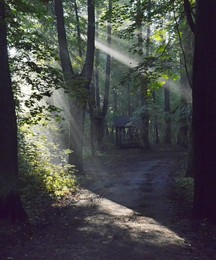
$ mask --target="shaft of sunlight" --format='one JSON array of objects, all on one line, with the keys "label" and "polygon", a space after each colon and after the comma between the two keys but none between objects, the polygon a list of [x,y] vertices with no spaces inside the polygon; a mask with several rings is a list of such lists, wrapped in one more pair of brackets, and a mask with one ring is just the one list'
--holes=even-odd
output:
[{"label": "shaft of sunlight", "polygon": [[[164,88],[165,88],[169,90],[173,93],[179,97],[180,97],[189,103],[192,103],[192,91],[190,87],[186,88],[182,88],[181,84],[178,82],[170,80],[169,80],[164,84]],[[164,81],[163,79],[160,80]]]},{"label": "shaft of sunlight", "polygon": [[109,46],[100,40],[98,39],[96,39],[95,42],[95,46],[103,52],[109,55],[116,60],[129,67],[129,68],[133,68],[137,66],[138,66],[138,61],[130,57],[129,57],[125,54],[124,54],[117,50]]}]

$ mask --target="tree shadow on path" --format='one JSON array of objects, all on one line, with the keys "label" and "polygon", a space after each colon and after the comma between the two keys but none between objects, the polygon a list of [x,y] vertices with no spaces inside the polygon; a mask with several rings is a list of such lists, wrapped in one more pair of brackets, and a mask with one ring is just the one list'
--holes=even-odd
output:
[{"label": "tree shadow on path", "polygon": [[204,256],[169,227],[170,223],[168,219],[171,214],[168,210],[167,199],[165,191],[170,179],[170,163],[176,155],[174,151],[172,153],[164,151],[146,153],[139,150],[121,150],[105,154],[85,162],[87,181],[76,195],[72,197],[63,205],[55,205],[50,209],[45,221],[33,226],[26,226],[22,231],[23,239],[19,237],[19,241],[5,241],[5,247],[0,250],[0,259],[55,259],[63,260],[78,259],[127,259],[161,260],[200,259],[211,259]]}]

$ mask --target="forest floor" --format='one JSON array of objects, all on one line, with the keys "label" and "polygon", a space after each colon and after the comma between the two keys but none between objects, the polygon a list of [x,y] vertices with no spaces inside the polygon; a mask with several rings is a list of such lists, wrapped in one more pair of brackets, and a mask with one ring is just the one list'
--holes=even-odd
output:
[{"label": "forest floor", "polygon": [[121,149],[108,152],[85,161],[86,180],[76,194],[62,202],[44,210],[43,218],[34,225],[26,225],[19,228],[13,226],[0,240],[0,259],[20,260],[25,259],[69,260],[78,259],[101,260],[105,259],[120,260],[134,259],[151,260],[216,259],[216,241],[215,232],[204,223],[200,225],[190,222],[189,218],[177,217],[175,207],[170,197],[170,190],[176,176],[176,167],[181,167],[179,163],[186,158],[186,154],[183,150],[171,148],[167,149],[165,147],[147,152],[137,149]]}]

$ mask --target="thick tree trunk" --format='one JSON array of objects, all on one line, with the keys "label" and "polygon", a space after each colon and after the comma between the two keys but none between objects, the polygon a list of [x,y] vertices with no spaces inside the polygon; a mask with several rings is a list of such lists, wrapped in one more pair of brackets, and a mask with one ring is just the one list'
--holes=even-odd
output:
[{"label": "thick tree trunk", "polygon": [[8,60],[6,32],[5,7],[4,1],[0,1],[0,218],[6,219],[10,219],[13,221],[21,221],[26,220],[27,216],[22,206],[18,190],[18,162],[17,139],[17,129],[15,109],[15,103],[13,97]]},{"label": "thick tree trunk", "polygon": [[70,98],[69,102],[70,110],[70,116],[69,121],[70,127],[69,140],[70,150],[73,152],[69,154],[68,164],[75,165],[77,169],[80,173],[83,172],[83,167],[82,152],[83,146],[84,130],[84,126],[85,116],[86,106],[81,104],[77,103],[77,101],[71,98]]},{"label": "thick tree trunk", "polygon": [[216,9],[215,0],[197,0],[196,19],[195,45],[193,71],[193,117],[192,122],[193,144],[193,169],[195,184],[193,215],[194,219],[201,219],[205,218],[215,223],[216,223],[216,212],[215,208],[216,194],[216,164],[215,166],[216,158],[216,82],[216,75],[215,71],[216,65],[216,29],[215,25]]},{"label": "thick tree trunk", "polygon": [[[85,114],[87,99],[87,92],[92,75],[94,55],[94,40],[95,36],[94,23],[94,4],[92,0],[88,0],[88,20],[87,43],[87,48],[85,62],[80,76],[76,76],[74,73],[71,62],[69,53],[64,20],[64,14],[62,0],[55,0],[54,7],[55,5],[55,9],[57,28],[60,57],[63,74],[65,83],[70,93],[69,98],[70,116],[69,123],[70,127],[69,140],[69,147],[72,151],[69,157],[68,163],[75,165],[77,169],[81,172],[83,172],[82,161],[82,155],[84,132],[84,126]],[[78,39],[80,36],[78,34]]]}]

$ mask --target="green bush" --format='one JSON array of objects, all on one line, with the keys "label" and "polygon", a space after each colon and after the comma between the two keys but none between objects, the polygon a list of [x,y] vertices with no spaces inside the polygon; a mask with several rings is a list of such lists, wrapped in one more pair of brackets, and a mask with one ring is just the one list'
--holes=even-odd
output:
[{"label": "green bush", "polygon": [[[60,149],[58,144],[57,144],[48,136],[58,134],[56,129],[52,124],[52,129],[48,129],[48,126],[41,125],[36,127],[36,129],[27,125],[22,125],[19,130],[20,132],[19,144],[20,172],[20,187],[22,196],[26,198],[45,195],[45,194],[50,196],[54,199],[59,199],[72,193],[77,189],[77,183],[75,174],[76,172],[75,168],[67,163],[67,156],[70,151]],[[46,133],[49,130],[49,135]]]},{"label": "green bush", "polygon": [[193,178],[189,177],[179,177],[175,179],[175,188],[174,195],[177,200],[187,203],[191,204],[193,202],[193,198],[194,182]]}]

